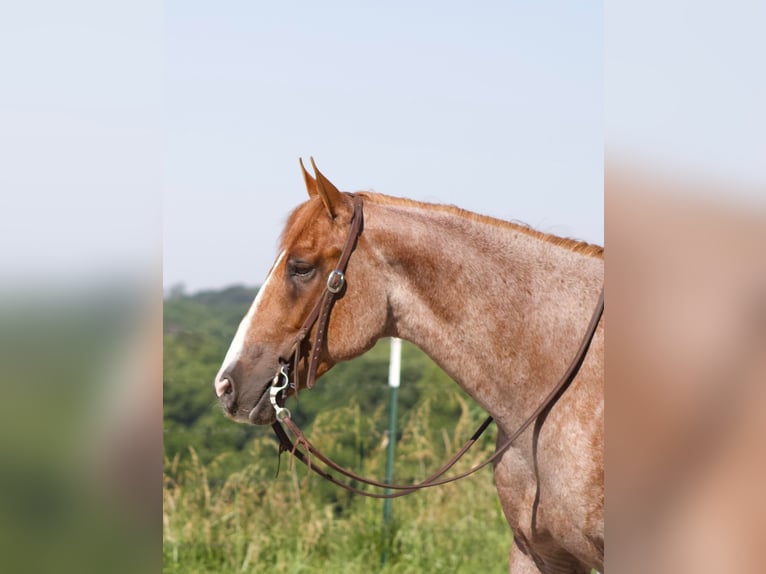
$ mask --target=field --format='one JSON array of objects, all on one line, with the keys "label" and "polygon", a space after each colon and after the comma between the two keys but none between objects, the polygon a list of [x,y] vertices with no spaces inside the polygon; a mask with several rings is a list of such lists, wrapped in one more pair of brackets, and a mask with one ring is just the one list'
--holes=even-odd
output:
[{"label": "field", "polygon": [[[506,572],[512,536],[502,515],[489,468],[459,482],[422,491],[393,501],[391,527],[384,533],[383,501],[351,495],[328,483],[283,455],[277,477],[277,444],[269,429],[239,425],[224,418],[212,395],[212,379],[237,324],[255,291],[242,288],[188,295],[176,293],[165,302],[165,458],[163,484],[163,571],[169,573],[237,572],[336,573]],[[363,357],[331,370],[311,392],[301,393],[299,404],[289,404],[298,422],[317,446],[346,466],[378,479],[384,477],[388,390],[386,386],[388,343],[383,341]],[[411,482],[424,477],[437,468],[466,440],[486,415],[418,349],[406,344],[404,349],[394,481]],[[457,465],[463,470],[491,455],[494,441],[487,436]]]}]

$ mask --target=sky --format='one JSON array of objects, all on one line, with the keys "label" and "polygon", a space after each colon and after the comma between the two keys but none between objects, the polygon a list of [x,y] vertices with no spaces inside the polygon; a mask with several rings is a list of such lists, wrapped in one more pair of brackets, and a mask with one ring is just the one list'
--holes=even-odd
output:
[{"label": "sky", "polygon": [[451,204],[496,217],[521,221],[543,231],[599,243],[604,241],[603,155],[635,158],[761,187],[766,180],[766,117],[761,111],[766,92],[762,26],[766,13],[763,3],[741,0],[723,5],[707,2],[558,2],[343,2],[155,1],[4,2],[0,14],[0,287],[52,286],[139,274],[167,287],[183,283],[190,290],[261,282],[274,258],[276,241],[287,213],[305,198],[297,158],[313,155],[324,173],[343,190],[371,189],[382,193]]},{"label": "sky", "polygon": [[66,4],[44,1],[3,4],[0,15],[0,66],[4,80],[0,98],[0,246],[0,285],[23,290],[33,284],[61,286],[138,274],[192,291],[236,284],[259,285],[274,259],[277,239],[287,214],[306,197],[297,158],[313,156],[324,173],[343,191],[366,190],[457,206],[496,217],[524,222],[542,231],[603,243],[603,3],[313,2],[206,2],[185,0],[114,2],[75,0]]},{"label": "sky", "polygon": [[164,23],[165,71],[164,115],[165,164],[162,225],[164,286],[183,284],[191,291],[240,283],[256,285],[264,278],[276,254],[276,243],[287,214],[306,197],[297,158],[313,156],[323,173],[343,191],[368,190],[460,207],[504,219],[521,221],[543,231],[603,244],[603,6],[602,2],[492,3],[423,2],[419,3],[328,2],[316,3],[190,2],[166,1]]},{"label": "sky", "polygon": [[764,208],[766,177],[766,116],[763,112],[763,103],[766,99],[766,68],[763,61],[766,45],[763,29],[766,22],[766,3],[755,0],[735,0],[727,3],[686,0],[646,0],[642,2],[619,2],[607,2],[605,14],[604,85],[605,146],[612,157],[627,158],[646,171],[657,169],[704,182],[711,180],[723,183],[722,187],[736,188],[727,199],[744,200],[747,206],[755,199],[759,210]]},{"label": "sky", "polygon": [[163,81],[162,6],[148,0],[121,2],[35,0],[31,2],[5,2],[0,8],[0,235],[0,290],[25,291],[31,288],[79,290],[93,283],[140,276],[141,281],[156,275],[161,257],[161,198],[163,177],[162,85]]}]

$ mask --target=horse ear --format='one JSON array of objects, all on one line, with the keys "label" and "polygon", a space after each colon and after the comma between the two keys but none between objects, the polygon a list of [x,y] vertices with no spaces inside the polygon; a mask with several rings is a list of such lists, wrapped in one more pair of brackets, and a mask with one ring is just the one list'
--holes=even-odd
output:
[{"label": "horse ear", "polygon": [[343,204],[343,199],[340,192],[318,169],[314,161],[313,157],[309,157],[316,176],[316,185],[317,191],[322,200],[329,215],[334,219]]},{"label": "horse ear", "polygon": [[310,197],[316,196],[318,192],[317,189],[317,183],[315,179],[309,174],[305,168],[301,158],[299,158],[299,161],[307,191]]}]

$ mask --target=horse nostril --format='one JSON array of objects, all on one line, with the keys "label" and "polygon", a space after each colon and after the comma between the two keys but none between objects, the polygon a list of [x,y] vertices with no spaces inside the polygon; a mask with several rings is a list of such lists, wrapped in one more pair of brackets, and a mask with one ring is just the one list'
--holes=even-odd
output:
[{"label": "horse nostril", "polygon": [[225,377],[216,380],[214,385],[215,389],[216,395],[220,398],[225,395],[233,393],[233,386],[229,378]]},{"label": "horse nostril", "polygon": [[237,399],[234,384],[230,377],[226,376],[216,380],[215,385],[215,390],[220,402],[224,408],[229,414],[233,414],[235,412],[237,404]]},{"label": "horse nostril", "polygon": [[225,411],[232,415],[236,409],[237,411],[237,390],[234,385],[234,381],[229,374],[223,374],[215,380],[215,392]]}]

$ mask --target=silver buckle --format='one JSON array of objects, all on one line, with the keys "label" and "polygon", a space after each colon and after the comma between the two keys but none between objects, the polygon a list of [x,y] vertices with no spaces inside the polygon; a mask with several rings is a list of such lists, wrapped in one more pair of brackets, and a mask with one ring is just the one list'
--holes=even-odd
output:
[{"label": "silver buckle", "polygon": [[[289,378],[287,372],[287,365],[282,365],[273,378],[272,385],[269,391],[269,399],[276,413],[276,417],[280,422],[286,418],[291,418],[291,412],[286,408],[279,406],[277,402],[277,397],[279,393],[287,388],[289,384]],[[281,377],[285,378],[283,384],[279,385],[279,378]]]},{"label": "silver buckle", "polygon": [[333,294],[336,294],[340,292],[345,284],[345,278],[344,273],[337,269],[332,270],[328,277],[326,286],[328,291]]}]

